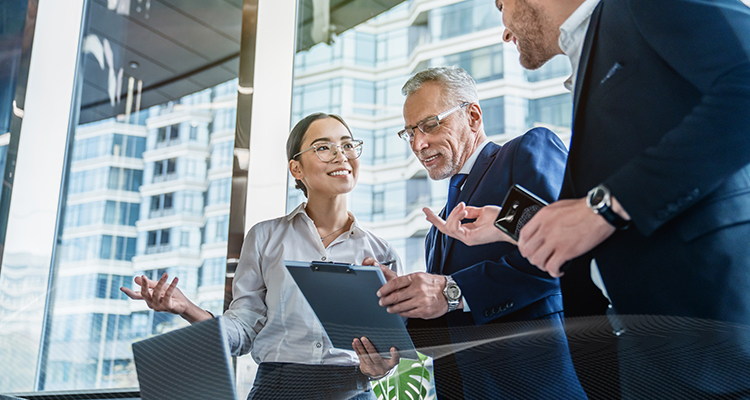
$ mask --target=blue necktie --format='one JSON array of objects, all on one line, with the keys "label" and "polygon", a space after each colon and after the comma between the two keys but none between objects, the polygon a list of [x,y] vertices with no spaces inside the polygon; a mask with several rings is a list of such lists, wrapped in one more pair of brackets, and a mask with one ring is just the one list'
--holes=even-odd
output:
[{"label": "blue necktie", "polygon": [[456,205],[461,189],[462,184],[464,183],[468,175],[469,174],[456,174],[450,178],[450,184],[446,209],[445,217],[447,217]]}]

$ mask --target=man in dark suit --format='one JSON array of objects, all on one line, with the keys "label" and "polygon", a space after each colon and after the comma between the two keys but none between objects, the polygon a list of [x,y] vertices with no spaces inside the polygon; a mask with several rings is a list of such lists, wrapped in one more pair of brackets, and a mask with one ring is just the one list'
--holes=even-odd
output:
[{"label": "man in dark suit", "polygon": [[[470,248],[432,228],[426,239],[427,273],[417,273],[391,279],[378,293],[389,312],[410,318],[409,328],[418,347],[428,346],[433,349],[436,388],[439,399],[512,399],[585,398],[572,366],[562,324],[562,302],[558,281],[529,264],[512,244],[491,245]],[[436,67],[419,72],[406,83],[402,91],[406,97],[404,108],[406,128],[398,134],[410,143],[412,149],[433,180],[451,178],[448,202],[441,215],[460,202],[480,206],[492,203],[517,182],[549,201],[554,200],[560,188],[567,151],[559,138],[547,129],[536,128],[500,147],[487,139],[482,123],[482,113],[473,79],[461,68]]]},{"label": "man in dark suit", "polygon": [[[599,309],[603,292],[619,315],[647,315],[647,317],[623,317],[625,331],[618,344],[624,398],[750,398],[750,245],[750,9],[738,0],[603,0],[594,8],[575,58],[564,49],[564,24],[590,1],[495,0],[506,26],[504,40],[517,43],[524,67],[537,68],[556,54],[565,53],[575,64],[573,135],[560,200],[541,211],[520,231],[519,250],[530,262],[554,276],[566,275],[561,279],[567,314],[577,308]],[[473,243],[485,243],[493,233],[490,224],[474,225],[458,230],[455,225],[447,230]],[[599,291],[590,289],[600,275]],[[467,210],[461,215],[475,215],[479,210]]]}]

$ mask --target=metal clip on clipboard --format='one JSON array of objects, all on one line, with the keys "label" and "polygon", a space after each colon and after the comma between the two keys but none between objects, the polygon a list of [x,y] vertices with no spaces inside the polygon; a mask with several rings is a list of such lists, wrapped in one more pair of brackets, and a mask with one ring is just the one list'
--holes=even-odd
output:
[{"label": "metal clip on clipboard", "polygon": [[356,274],[356,271],[352,268],[355,264],[340,263],[334,262],[312,261],[310,264],[310,268],[315,272],[321,272],[349,274]]}]

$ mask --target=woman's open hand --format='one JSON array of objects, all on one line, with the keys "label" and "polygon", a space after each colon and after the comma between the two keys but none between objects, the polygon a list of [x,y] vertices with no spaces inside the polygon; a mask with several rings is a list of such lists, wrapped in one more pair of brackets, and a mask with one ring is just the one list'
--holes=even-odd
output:
[{"label": "woman's open hand", "polygon": [[156,311],[165,311],[174,314],[183,315],[192,304],[182,292],[177,288],[178,278],[174,278],[171,284],[167,285],[168,276],[165,272],[158,281],[149,280],[145,275],[135,277],[135,283],[140,285],[140,291],[134,291],[125,287],[120,288],[129,298],[136,300],[144,300],[148,307]]}]

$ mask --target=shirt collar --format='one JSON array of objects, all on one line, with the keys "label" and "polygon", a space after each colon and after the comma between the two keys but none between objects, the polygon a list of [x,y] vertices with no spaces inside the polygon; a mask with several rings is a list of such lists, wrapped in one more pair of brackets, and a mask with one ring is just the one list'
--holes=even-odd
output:
[{"label": "shirt collar", "polygon": [[[295,209],[285,216],[285,219],[290,222],[299,215],[304,216],[301,218],[306,218],[308,221],[313,222],[311,218],[307,215],[306,210],[306,202],[302,202],[302,203],[295,208]],[[348,212],[349,217],[353,222],[349,232],[362,231],[357,219],[351,212]]]},{"label": "shirt collar", "polygon": [[587,31],[589,26],[592,13],[601,0],[585,0],[570,16],[560,27],[559,46],[565,55],[570,59],[572,67],[572,74],[565,82],[565,86],[568,90],[572,91],[574,87],[580,62],[581,54]]},{"label": "shirt collar", "polygon": [[469,158],[464,164],[458,174],[469,174],[479,155],[483,149],[490,141],[487,137],[475,150]]}]

